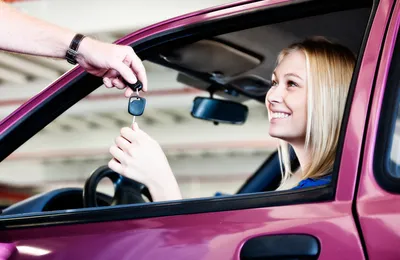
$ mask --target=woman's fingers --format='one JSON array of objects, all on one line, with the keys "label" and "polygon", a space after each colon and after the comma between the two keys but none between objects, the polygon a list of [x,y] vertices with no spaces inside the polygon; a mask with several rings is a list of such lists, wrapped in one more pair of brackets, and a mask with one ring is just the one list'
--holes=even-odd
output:
[{"label": "woman's fingers", "polygon": [[111,159],[108,164],[108,167],[112,170],[120,174],[123,174],[123,167],[119,162],[114,159]]},{"label": "woman's fingers", "polygon": [[130,166],[123,165],[114,158],[109,161],[108,166],[110,169],[124,176],[142,183],[147,184],[147,180],[145,177],[143,180],[143,176],[140,173],[140,171],[137,171],[133,165],[131,163]]},{"label": "woman's fingers", "polygon": [[127,127],[122,128],[120,134],[121,132],[121,136],[127,140],[132,143],[140,143],[140,140],[145,137],[145,135],[143,131],[133,126],[134,129]]},{"label": "woman's fingers", "polygon": [[121,163],[121,164],[125,164],[125,154],[122,150],[117,147],[118,146],[112,145],[114,146],[111,146],[109,151],[113,157]]},{"label": "woman's fingers", "polygon": [[122,128],[120,134],[121,132],[121,136],[127,140],[132,143],[136,139],[135,137],[135,133],[133,129],[127,127],[123,127],[125,128]]},{"label": "woman's fingers", "polygon": [[123,137],[122,136],[118,136],[115,141],[116,145],[122,150],[125,152],[127,152],[130,148],[131,143]]},{"label": "woman's fingers", "polygon": [[142,140],[152,140],[152,138],[145,132],[141,129],[139,127],[137,123],[135,122],[132,126],[132,130],[133,130],[136,136],[136,139],[139,140],[139,139]]}]

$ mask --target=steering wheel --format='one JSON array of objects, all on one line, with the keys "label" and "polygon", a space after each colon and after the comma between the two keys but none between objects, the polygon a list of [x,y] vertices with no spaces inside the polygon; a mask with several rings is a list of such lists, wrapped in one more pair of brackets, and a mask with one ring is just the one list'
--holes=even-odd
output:
[{"label": "steering wheel", "polygon": [[115,205],[127,204],[144,203],[146,202],[142,195],[144,195],[150,202],[152,199],[149,191],[145,185],[131,179],[125,177],[117,173],[112,170],[107,166],[101,166],[92,173],[85,183],[83,191],[83,201],[84,207],[96,207],[98,206],[96,198],[97,194],[96,190],[99,183],[103,178],[109,178],[113,183],[115,192],[111,202],[110,206]]}]

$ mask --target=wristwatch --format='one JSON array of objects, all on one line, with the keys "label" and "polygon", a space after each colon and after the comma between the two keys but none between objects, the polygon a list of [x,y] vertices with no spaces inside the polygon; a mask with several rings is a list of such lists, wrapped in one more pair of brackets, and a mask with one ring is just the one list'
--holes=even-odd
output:
[{"label": "wristwatch", "polygon": [[78,49],[81,42],[86,36],[81,34],[76,34],[72,40],[68,49],[65,57],[68,62],[74,65],[76,65],[77,64],[76,57],[78,54]]}]

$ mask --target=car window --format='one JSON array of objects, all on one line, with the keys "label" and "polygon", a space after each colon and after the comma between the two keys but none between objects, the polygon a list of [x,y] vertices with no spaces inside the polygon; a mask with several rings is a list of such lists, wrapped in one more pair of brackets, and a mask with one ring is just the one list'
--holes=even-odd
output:
[{"label": "car window", "polygon": [[392,192],[400,192],[400,87],[399,83],[400,75],[400,64],[399,37],[397,37],[396,45],[393,53],[387,82],[381,110],[375,154],[374,174],[379,184],[385,189]]},{"label": "car window", "polygon": [[389,154],[390,154],[388,160],[389,171],[388,172],[391,176],[396,178],[400,178],[400,113],[399,108],[396,114],[396,118],[395,129],[393,133],[391,147]]},{"label": "car window", "polygon": [[[245,102],[249,107],[248,121],[243,125],[214,124],[210,122],[193,118],[189,113],[195,96],[210,96],[205,92],[191,88],[176,81],[177,72],[146,61],[146,66],[149,71],[149,93],[143,95],[147,100],[147,106],[144,114],[136,119],[140,127],[161,144],[179,183],[184,197],[189,198],[212,196],[217,192],[234,194],[250,175],[257,169],[273,150],[267,145],[268,139],[265,107],[261,103],[252,101]],[[128,101],[120,90],[110,90],[102,86],[72,107],[24,144],[0,164],[0,181],[7,192],[0,195],[1,203],[5,206],[42,192],[68,187],[83,188],[86,179],[97,167],[107,164],[111,157],[108,150],[122,127],[129,126],[132,122],[132,116],[127,112]],[[109,180],[105,179],[97,189],[112,196],[114,188]]]},{"label": "car window", "polygon": [[[359,51],[370,12],[368,8],[348,10],[261,26],[205,38],[189,45],[175,46],[172,40],[171,47],[167,45],[152,56],[148,53],[148,59],[145,63],[149,79],[149,93],[143,94],[147,101],[146,109],[143,116],[136,118],[140,127],[161,144],[166,154],[172,169],[176,176],[184,198],[210,197],[217,193],[234,194],[276,149],[276,140],[269,137],[267,114],[264,101],[278,52],[292,43],[311,35],[323,35],[336,40],[347,46],[356,53]],[[4,206],[39,193],[66,187],[75,187],[82,188],[87,177],[97,168],[108,163],[111,158],[108,150],[119,133],[121,127],[128,126],[132,123],[132,116],[127,113],[128,101],[120,90],[109,90],[102,86],[72,107],[24,144],[0,164],[0,181],[8,192],[1,197]],[[249,110],[249,115],[245,125],[219,124],[193,118],[190,112],[195,96],[210,97],[210,91],[215,98],[225,98],[245,104]],[[97,190],[112,195],[114,187],[106,180]],[[228,82],[237,88],[220,88],[218,84],[207,84],[208,74],[216,83],[223,84]],[[273,40],[268,40],[270,35],[280,36]],[[192,75],[200,75],[201,81]],[[353,26],[342,26],[349,23]],[[239,95],[244,91],[247,95]],[[353,22],[355,16],[359,17]]]}]

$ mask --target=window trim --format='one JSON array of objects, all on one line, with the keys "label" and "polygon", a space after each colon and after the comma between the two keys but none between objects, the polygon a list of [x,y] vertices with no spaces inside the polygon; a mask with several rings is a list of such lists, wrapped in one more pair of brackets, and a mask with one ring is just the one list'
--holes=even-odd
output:
[{"label": "window trim", "polygon": [[326,186],[313,187],[295,191],[287,190],[289,191],[269,192],[223,196],[205,198],[187,199],[176,201],[146,203],[133,205],[120,205],[108,207],[89,208],[77,209],[68,211],[62,210],[58,211],[11,215],[0,216],[0,231],[4,230],[50,226],[94,223],[110,221],[117,221],[138,219],[193,214],[228,211],[267,207],[296,205],[300,204],[326,201],[332,199],[334,188],[331,184]]}]

